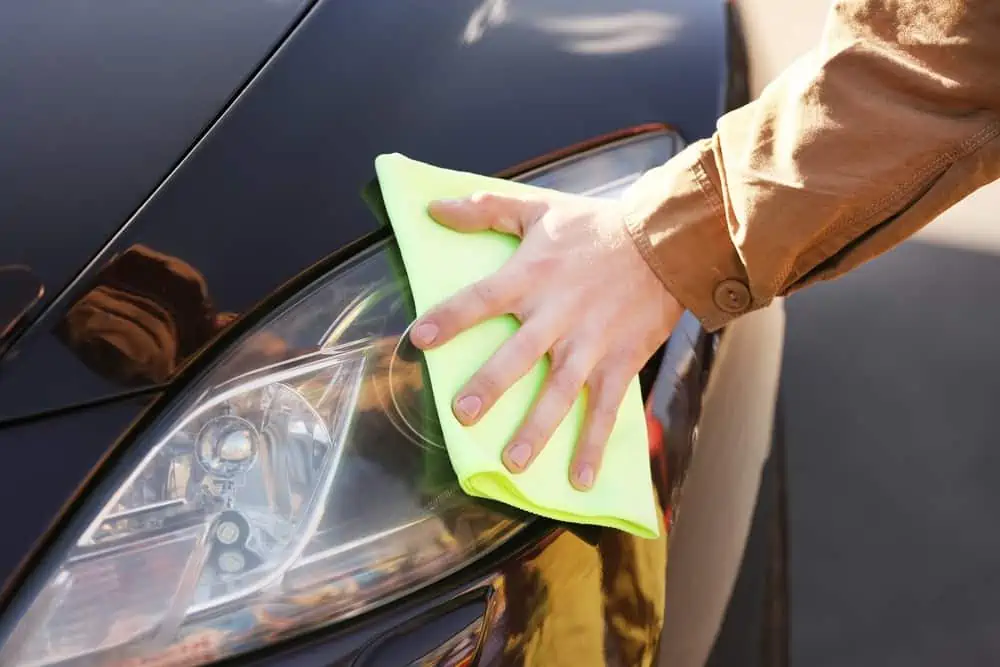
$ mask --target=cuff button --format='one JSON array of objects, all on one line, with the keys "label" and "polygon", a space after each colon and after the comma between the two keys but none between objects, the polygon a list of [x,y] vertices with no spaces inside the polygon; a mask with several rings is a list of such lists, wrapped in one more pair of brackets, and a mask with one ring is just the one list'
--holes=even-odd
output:
[{"label": "cuff button", "polygon": [[716,307],[725,312],[731,314],[737,314],[745,312],[751,305],[751,296],[748,287],[741,281],[734,279],[727,279],[720,282],[714,290],[713,297]]}]

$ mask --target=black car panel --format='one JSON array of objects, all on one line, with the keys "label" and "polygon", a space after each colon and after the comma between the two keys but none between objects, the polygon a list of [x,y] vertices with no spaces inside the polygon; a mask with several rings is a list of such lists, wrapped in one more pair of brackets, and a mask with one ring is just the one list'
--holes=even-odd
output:
[{"label": "black car panel", "polygon": [[[622,35],[587,35],[594,8],[561,0],[547,0],[520,10],[515,3],[505,24],[484,27],[477,22],[477,2],[443,0],[435,3],[319,2],[243,94],[63,298],[18,341],[0,365],[0,422],[166,382],[236,314],[246,313],[281,284],[332,252],[347,248],[378,228],[358,194],[373,175],[372,158],[382,152],[398,151],[445,166],[490,174],[598,135],[649,122],[670,122],[688,140],[709,134],[722,102],[726,55],[724,6],[689,0],[623,12],[612,25],[621,25]],[[135,363],[133,350],[90,348],[78,322],[89,322],[90,301],[103,299],[107,290],[137,290],[144,312],[152,312],[180,340],[168,358],[136,371],[115,366]],[[120,259],[163,273],[173,261],[182,275],[165,285],[162,299],[146,285],[148,275],[110,266]],[[126,148],[108,144],[103,151],[85,145],[92,171],[101,172],[105,154]],[[93,249],[107,237],[107,228],[75,224]],[[38,225],[40,241],[60,235],[58,227]],[[32,379],[62,374],[60,383],[32,383]],[[186,293],[200,293],[202,303],[190,309]]]},{"label": "black car panel", "polygon": [[[65,2],[58,0],[37,0],[0,3],[0,196],[0,226],[8,242],[0,244],[0,266],[27,266],[45,289],[45,302],[55,297],[150,194],[227,101],[268,55],[310,2],[306,0],[219,0],[211,2]],[[5,277],[0,274],[0,291],[5,288]],[[0,340],[5,332],[4,323],[0,323]]]},{"label": "black car panel", "polygon": [[0,469],[0,506],[5,507],[3,538],[0,542],[0,590],[6,587],[19,564],[25,563],[35,544],[60,514],[68,500],[81,490],[92,470],[96,468],[111,446],[154,399],[155,393],[123,399],[112,403],[75,410],[41,420],[31,420],[0,429],[0,449],[6,462]]}]

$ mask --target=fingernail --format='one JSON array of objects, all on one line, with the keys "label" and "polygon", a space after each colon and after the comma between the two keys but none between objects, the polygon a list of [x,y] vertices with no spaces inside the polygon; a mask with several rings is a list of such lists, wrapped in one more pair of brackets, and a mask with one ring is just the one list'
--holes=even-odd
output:
[{"label": "fingernail", "polygon": [[463,204],[465,200],[458,198],[448,198],[444,199],[440,199],[433,202],[432,206],[437,207],[455,207],[459,206]]},{"label": "fingernail", "polygon": [[588,489],[594,484],[594,470],[592,466],[588,464],[582,464],[577,470],[576,478],[579,486]]},{"label": "fingernail", "polygon": [[518,443],[509,448],[507,454],[509,461],[514,464],[517,468],[522,469],[527,465],[531,457],[532,451],[531,447],[527,444],[523,443]]},{"label": "fingernail", "polygon": [[482,407],[482,402],[479,397],[472,395],[461,397],[456,403],[457,410],[460,414],[459,416],[469,420],[475,419],[478,415]]},{"label": "fingernail", "polygon": [[426,345],[433,343],[438,334],[438,327],[432,323],[428,322],[423,322],[414,327],[412,333],[412,337],[417,344]]}]

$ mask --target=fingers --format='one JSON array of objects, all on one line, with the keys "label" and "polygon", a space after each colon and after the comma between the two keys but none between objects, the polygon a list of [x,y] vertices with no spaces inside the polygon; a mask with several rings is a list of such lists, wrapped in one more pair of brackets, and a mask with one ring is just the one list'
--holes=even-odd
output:
[{"label": "fingers", "polygon": [[456,417],[465,425],[473,424],[492,407],[508,389],[525,375],[546,355],[557,335],[558,317],[536,317],[527,321],[511,338],[507,340],[473,376],[456,396],[453,407]]},{"label": "fingers", "polygon": [[594,361],[586,352],[579,349],[567,351],[563,358],[556,354],[548,377],[532,409],[505,450],[502,457],[506,467],[513,472],[520,472],[527,468],[543,449],[561,422],[567,415],[586,382]]},{"label": "fingers", "polygon": [[596,370],[588,384],[588,392],[585,421],[577,445],[573,462],[570,467],[570,481],[578,490],[588,490],[594,485],[601,466],[604,451],[615,424],[618,411],[632,378],[626,371],[626,367],[622,365],[608,370]]},{"label": "fingers", "polygon": [[[604,450],[615,425],[617,414],[632,377],[627,370],[629,365],[611,363],[589,372],[589,361],[586,356],[575,352],[566,362],[552,369],[550,376],[529,416],[503,453],[503,462],[513,472],[520,472],[526,469],[541,452],[571,408],[584,386],[589,386],[584,423],[570,470],[570,481],[578,490],[588,490],[594,485],[601,466]],[[540,318],[531,319],[493,355],[456,396],[453,407],[456,417],[465,425],[472,425],[481,418],[511,386],[524,376],[551,347],[551,340],[558,331],[554,321],[542,323]]]},{"label": "fingers", "polygon": [[[446,343],[461,332],[489,319],[515,311],[516,302],[531,288],[528,282],[529,272],[517,266],[517,261],[511,260],[494,274],[465,288],[424,315],[414,326],[410,338],[418,348],[429,349]],[[519,235],[544,213],[546,205],[540,201],[508,197],[489,193],[481,193],[466,199],[435,201],[430,206],[430,212],[438,221],[457,230],[471,232],[492,229],[506,233]]]},{"label": "fingers", "polygon": [[411,331],[411,340],[419,349],[429,349],[441,346],[462,332],[486,320],[516,311],[516,306],[527,288],[525,273],[517,270],[516,264],[509,262],[495,273],[462,289],[424,314],[414,325]]},{"label": "fingers", "polygon": [[477,232],[491,229],[503,233],[523,237],[525,230],[544,213],[546,206],[543,202],[528,199],[511,197],[492,193],[478,193],[467,198],[450,200],[439,200],[431,203],[428,211],[437,222],[458,231],[467,232]]}]

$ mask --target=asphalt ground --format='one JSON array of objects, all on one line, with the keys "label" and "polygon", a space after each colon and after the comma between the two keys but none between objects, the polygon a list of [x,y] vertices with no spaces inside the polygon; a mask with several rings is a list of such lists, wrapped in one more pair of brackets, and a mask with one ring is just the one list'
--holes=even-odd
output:
[{"label": "asphalt ground", "polygon": [[[995,528],[1000,502],[1000,246],[1000,187],[989,187],[951,210],[912,240],[841,279],[803,291],[787,300],[787,332],[781,391],[785,403],[791,510],[792,664],[798,667],[993,665],[1000,663],[1000,535]],[[741,0],[751,54],[753,89],[758,90],[818,36],[828,2],[814,0]]]}]

